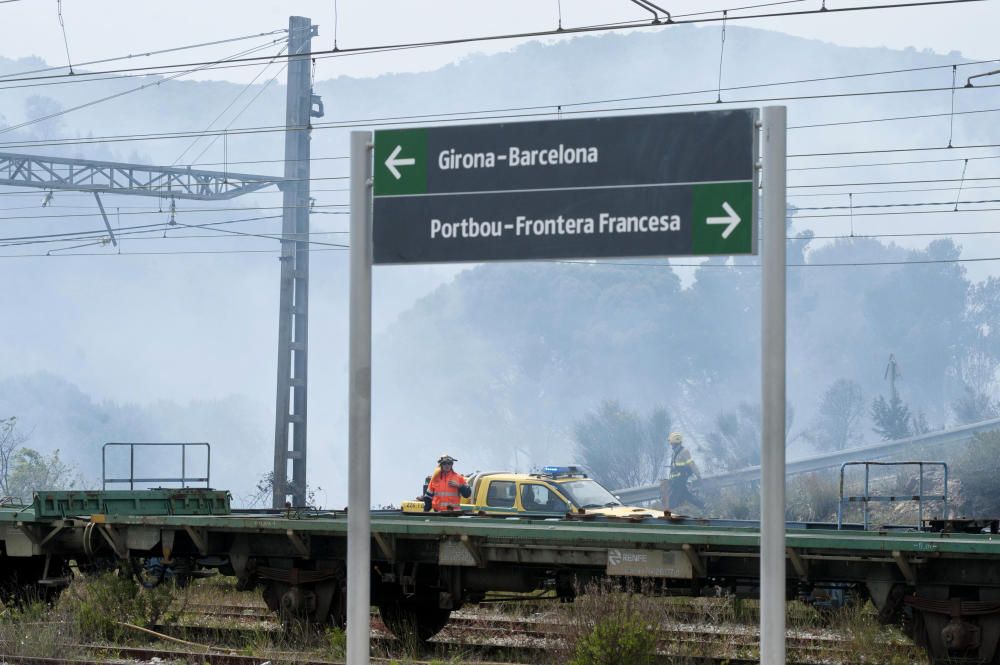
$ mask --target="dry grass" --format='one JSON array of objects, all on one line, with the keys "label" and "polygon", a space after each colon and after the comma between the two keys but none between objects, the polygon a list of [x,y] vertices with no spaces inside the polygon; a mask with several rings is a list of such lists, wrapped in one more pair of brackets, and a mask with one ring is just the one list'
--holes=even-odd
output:
[{"label": "dry grass", "polygon": [[[620,584],[605,583],[587,586],[573,603],[545,602],[486,604],[475,610],[475,614],[507,618],[536,618],[566,625],[561,652],[548,657],[547,663],[573,662],[583,665],[606,663],[608,654],[621,654],[630,649],[641,655],[647,648],[661,663],[665,657],[680,662],[725,651],[727,656],[754,658],[759,602],[731,597],[701,598],[657,597],[650,585],[637,584],[625,590]],[[0,653],[17,663],[17,656],[70,658],[86,655],[68,652],[65,643],[102,641],[107,644],[161,645],[151,637],[119,626],[124,621],[150,626],[164,621],[180,628],[188,621],[184,611],[194,605],[263,606],[259,592],[237,591],[231,583],[220,579],[202,580],[181,591],[166,583],[151,591],[137,588],[128,577],[107,574],[74,581],[52,608],[40,603],[0,610]],[[848,652],[852,661],[886,665],[926,663],[926,659],[899,631],[879,625],[872,607],[855,603],[841,609],[821,612],[795,601],[788,606],[787,623],[791,635],[825,637],[831,646],[824,662],[837,662]],[[347,638],[342,630],[330,628],[297,635],[284,634],[271,622],[256,629],[223,617],[218,625],[244,629],[239,643],[226,642],[228,647],[240,653],[290,665],[307,660],[344,661]],[[375,641],[371,656],[398,665],[429,662],[439,665],[464,664],[472,659],[471,653],[428,661],[427,651],[417,640]],[[745,636],[746,640],[711,639],[716,632]],[[690,631],[702,638],[664,638],[674,630],[680,636]]]}]

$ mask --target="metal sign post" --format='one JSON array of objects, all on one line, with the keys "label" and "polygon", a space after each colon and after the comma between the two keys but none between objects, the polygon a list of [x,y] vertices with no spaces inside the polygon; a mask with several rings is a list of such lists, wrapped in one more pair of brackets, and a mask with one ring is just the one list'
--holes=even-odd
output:
[{"label": "metal sign post", "polygon": [[769,665],[785,662],[785,606],[786,590],[785,513],[785,415],[786,393],[785,375],[786,347],[786,107],[764,107],[763,112],[763,194],[761,270],[762,275],[762,416],[760,561],[760,663]]},{"label": "metal sign post", "polygon": [[370,132],[351,132],[350,230],[349,418],[348,483],[347,628],[347,665],[368,665],[370,653],[370,573],[371,393],[371,307],[372,295],[371,212],[372,136]]}]

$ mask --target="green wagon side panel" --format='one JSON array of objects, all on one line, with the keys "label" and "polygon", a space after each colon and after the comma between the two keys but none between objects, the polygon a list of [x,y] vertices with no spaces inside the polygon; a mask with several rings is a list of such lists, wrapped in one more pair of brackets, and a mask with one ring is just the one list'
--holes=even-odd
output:
[{"label": "green wagon side panel", "polygon": [[[605,522],[583,522],[555,519],[494,518],[475,516],[449,517],[429,515],[413,516],[372,514],[371,531],[400,536],[432,539],[467,536],[493,541],[531,543],[558,547],[585,543],[596,546],[674,548],[687,544],[713,549],[755,551],[759,550],[759,533],[753,528],[678,525],[656,520],[637,523]],[[1000,556],[1000,536],[985,534],[953,534],[887,531],[854,531],[787,529],[786,545],[793,548],[834,551],[855,556],[885,556],[895,551],[911,553]],[[107,523],[197,527],[228,532],[281,533],[291,530],[316,536],[347,536],[347,516],[343,513],[326,513],[298,519],[288,519],[281,515],[241,513],[224,516],[174,516],[152,517],[108,516]]]},{"label": "green wagon side panel", "polygon": [[226,491],[198,489],[165,489],[144,490],[68,491],[47,491],[35,493],[33,505],[35,519],[39,520],[103,514],[108,516],[127,515],[152,516],[163,515],[230,515],[230,494]]}]

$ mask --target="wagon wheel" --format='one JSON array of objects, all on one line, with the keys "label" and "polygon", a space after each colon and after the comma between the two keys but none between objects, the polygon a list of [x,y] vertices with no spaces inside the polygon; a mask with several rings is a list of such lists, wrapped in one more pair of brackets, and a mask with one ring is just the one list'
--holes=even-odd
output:
[{"label": "wagon wheel", "polygon": [[383,600],[378,606],[381,618],[387,629],[400,640],[406,641],[415,637],[419,642],[425,642],[442,630],[450,618],[451,610],[441,608],[426,602],[415,602],[398,598]]}]

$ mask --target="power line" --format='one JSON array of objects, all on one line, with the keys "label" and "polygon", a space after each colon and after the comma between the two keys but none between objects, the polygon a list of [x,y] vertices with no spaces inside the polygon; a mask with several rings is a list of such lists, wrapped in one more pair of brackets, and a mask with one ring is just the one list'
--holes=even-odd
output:
[{"label": "power line", "polygon": [[949,117],[959,115],[969,115],[996,112],[1000,111],[1000,108],[991,108],[987,109],[971,110],[965,111],[936,113],[880,118],[864,119],[848,121],[836,121],[804,125],[790,126],[786,129],[801,129],[824,128],[839,126],[846,126],[886,122],[936,118],[941,117]]},{"label": "power line", "polygon": [[996,156],[977,156],[962,158],[936,159],[928,160],[910,160],[887,162],[879,162],[855,164],[818,166],[788,168],[787,171],[809,171],[848,168],[861,168],[883,166],[913,165],[939,163],[960,162],[966,161],[1000,159],[1000,155]]},{"label": "power line", "polygon": [[885,216],[904,215],[946,214],[950,215],[962,213],[979,212],[993,212],[1000,211],[1000,208],[976,208],[974,209],[965,209],[940,211],[924,210],[914,210],[895,212],[859,213],[838,213],[822,215],[793,215],[791,219],[822,219],[829,218]]},{"label": "power line", "polygon": [[[47,242],[62,242],[98,238],[107,235],[107,231],[104,227],[92,230],[57,233],[51,233],[22,236],[13,236],[0,239],[6,246]],[[140,233],[158,232],[163,230],[166,224],[162,222],[149,224],[129,225],[116,229],[116,235],[125,236]],[[202,229],[212,229],[226,225],[252,222],[256,221],[282,219],[281,214],[205,223],[197,226]]]},{"label": "power line", "polygon": [[[880,204],[869,204],[844,206],[846,205],[811,207],[797,207],[797,210],[842,210],[875,209],[905,207],[946,206],[956,205],[956,201],[952,200],[950,201],[925,202],[890,203]],[[988,199],[986,200],[958,201],[958,205],[979,205],[991,203],[1000,203],[1000,199]]]},{"label": "power line", "polygon": [[[250,82],[246,84],[225,108],[206,126],[206,131],[211,129],[229,110],[273,64],[276,60],[272,59],[258,72]],[[259,97],[275,79],[288,65],[284,65],[252,98],[249,103],[234,116],[224,130],[231,129],[231,124],[237,120]],[[172,162],[171,166],[175,166],[203,137],[199,136]],[[196,162],[217,140],[219,136],[215,136],[192,161]],[[279,56],[286,50],[287,46],[279,50]],[[227,169],[229,164],[223,164]]]},{"label": "power line", "polygon": [[[280,34],[288,32],[286,28],[273,31],[207,42],[168,48],[140,53],[88,61],[77,63],[76,67],[81,67],[143,57],[150,57],[163,54],[219,45]],[[8,78],[65,69],[61,66],[56,66],[24,71],[0,75],[0,83]],[[75,76],[90,76],[85,72],[77,72]]]},{"label": "power line", "polygon": [[[788,194],[787,198],[828,197],[842,197],[846,195],[860,196],[865,195],[904,193],[922,193],[936,191],[955,191],[956,187],[952,186],[951,187],[933,188],[920,188],[902,189],[847,192],[835,192],[829,193],[819,192],[800,194]],[[993,185],[977,185],[963,187],[965,190],[980,189],[996,189],[1000,188],[1000,183]]]},{"label": "power line", "polygon": [[[0,144],[0,148],[51,147],[55,146],[171,139],[226,135],[244,135],[285,132],[290,129],[284,125],[266,125],[234,129],[145,133],[66,139],[12,141]],[[459,115],[465,120],[506,120],[522,118],[551,117],[557,105],[546,105],[548,111],[533,113],[513,113],[499,112],[493,115],[477,115],[478,111],[426,114],[349,120],[312,124],[310,128],[314,130],[362,127],[376,127],[393,126],[417,120],[427,123],[435,123],[457,120]],[[782,101],[826,100],[865,96],[926,93],[947,91],[951,88],[914,88],[904,89],[783,96],[726,101],[728,105],[751,105]],[[583,110],[561,110],[562,115],[575,115],[630,111],[693,108],[718,105],[715,101],[704,101],[629,107],[599,108]],[[950,148],[916,148],[793,155],[789,157],[834,155],[940,149],[965,149],[983,147],[997,147],[991,144],[979,146],[954,146]],[[47,118],[43,118],[5,129],[0,132],[4,133]],[[975,87],[976,91],[1000,87],[999,83]],[[105,98],[92,103],[110,99]]]},{"label": "power line", "polygon": [[[714,23],[721,21],[721,12],[730,10],[721,9],[698,12],[697,15],[713,14],[713,16],[683,20],[672,20],[666,24],[637,21],[626,21],[565,28],[469,37],[380,45],[312,51],[304,55],[316,59],[381,53],[389,51],[459,45],[472,43],[563,36],[613,30],[657,28],[667,25]],[[836,8],[823,7],[816,9],[740,15],[729,15],[726,20],[749,20],[870,11],[877,11],[932,6],[942,6],[981,2],[986,0],[923,0],[918,2],[852,6]],[[167,65],[117,69],[91,73],[95,75],[156,70],[171,67],[210,67],[220,61],[201,61]],[[60,74],[40,77],[24,77],[10,80],[15,82],[65,77],[69,75]],[[248,57],[233,60],[234,63],[257,63],[261,58]],[[767,6],[774,3],[750,6]]]},{"label": "power line", "polygon": [[[961,182],[963,179],[955,178],[939,178],[935,179],[898,180],[882,181],[810,184],[792,185],[788,185],[788,189],[807,189],[831,187],[857,187],[904,184],[939,183],[950,182]],[[995,177],[987,177],[965,178],[964,181],[983,181],[1000,180],[1000,176]]]},{"label": "power line", "polygon": [[[894,261],[790,263],[785,264],[789,268],[854,267],[895,266],[928,265],[985,262],[1000,261],[1000,256],[984,257],[949,259],[919,259]],[[680,263],[674,262],[661,264],[647,263],[635,263],[612,261],[554,260],[547,260],[542,262],[549,263],[590,266],[634,267],[638,268],[671,269],[679,267],[702,268],[712,269],[717,268],[734,270],[745,269],[757,269],[762,266],[758,263],[743,263],[737,264],[717,263]]]},{"label": "power line", "polygon": [[958,150],[993,148],[1000,147],[1000,143],[994,143],[992,144],[982,144],[961,146],[957,145],[952,147],[943,146],[923,147],[885,148],[881,149],[833,151],[829,152],[789,154],[787,158],[800,158],[834,156],[858,155],[867,154],[884,154],[910,152],[915,152],[938,151],[945,150],[950,152]]},{"label": "power line", "polygon": [[840,239],[863,239],[896,238],[937,237],[965,236],[986,235],[995,235],[1000,234],[1000,231],[994,230],[984,230],[980,231],[962,231],[928,232],[888,233],[881,234],[825,235],[793,236],[785,237],[789,241],[802,241]]},{"label": "power line", "polygon": [[[34,124],[42,122],[93,106],[168,82],[185,75],[199,71],[200,68],[195,68],[151,82],[97,99],[93,100],[37,118],[4,128],[0,128],[0,134],[12,132]],[[250,53],[268,48],[274,44],[270,43],[248,49],[242,53]]]},{"label": "power line", "polygon": [[[145,257],[154,256],[205,255],[244,254],[279,254],[281,249],[249,249],[235,250],[188,250],[153,252],[131,252],[127,251],[111,252],[84,252],[54,255],[50,254],[14,254],[0,255],[0,259],[49,258],[74,257],[108,257],[141,256]],[[314,252],[346,251],[338,247],[326,247],[310,250]]]},{"label": "power line", "polygon": [[[949,178],[832,183],[788,185],[788,189],[802,189],[864,187],[905,184],[926,184],[956,182],[991,181],[1000,180],[1000,176],[984,176],[973,178]],[[0,216],[0,222],[16,221],[100,217],[100,212],[86,212],[84,213],[62,213],[50,215],[20,215]],[[882,207],[901,207],[943,205],[953,205],[954,201],[949,202],[909,202],[847,206],[799,207],[798,210],[844,209],[852,209]],[[235,210],[284,210],[286,206],[225,206],[221,207],[189,208],[178,211],[187,214],[215,213]],[[312,210],[321,211],[328,208],[346,208],[350,205],[346,203],[325,203],[292,207],[308,207]],[[163,214],[163,210],[153,210],[146,206],[135,206],[139,210],[121,213],[128,216],[157,214]],[[960,204],[976,204],[1000,202],[996,200],[991,199],[979,201],[959,201]],[[346,176],[309,178],[312,181],[347,178]],[[844,192],[814,194],[822,196],[843,196]],[[10,194],[39,194],[36,192],[10,192]],[[873,194],[877,192],[853,192],[859,194]],[[31,205],[18,209],[35,209]],[[928,191],[923,189],[903,191]],[[999,182],[989,188],[1000,186]],[[81,205],[77,208],[87,209]],[[793,194],[789,196],[805,196]],[[332,214],[348,214],[345,212]],[[969,189],[977,187],[971,185]]]},{"label": "power line", "polygon": [[[280,210],[311,207],[307,205],[300,206],[261,206],[205,208],[177,209],[177,214],[207,214],[230,211],[251,211]],[[0,222],[9,222],[19,220],[29,220],[34,222],[48,220],[76,218],[89,218],[102,216],[100,212],[80,213],[32,216],[28,215],[20,215],[0,217]],[[132,216],[156,214],[166,214],[161,211],[147,210],[143,211],[122,212],[120,216]],[[324,204],[312,206],[312,208],[346,208],[350,204]],[[342,214],[347,214],[345,210]]]},{"label": "power line", "polygon": [[[907,160],[826,165],[788,168],[787,171],[810,171],[852,168],[930,164],[971,161],[1000,159],[1000,154],[989,156],[976,156],[961,158]],[[282,163],[301,160],[269,159],[252,159],[223,162],[192,162],[190,166],[204,167],[229,165],[233,166],[253,164],[261,164]],[[341,161],[350,159],[349,155],[314,157],[309,158],[311,162],[326,161]],[[934,150],[947,150],[964,149],[960,147],[954,147],[950,149],[944,146],[925,148],[900,148],[900,152],[925,149]],[[37,195],[38,190],[21,190],[14,192],[0,192],[0,195]],[[979,146],[973,145],[963,147],[965,149],[975,149],[997,147],[999,146],[991,144]],[[281,192],[273,191],[259,191],[254,194],[275,194]],[[81,193],[66,189],[62,194]],[[312,190],[315,191],[349,191],[345,189],[336,190]],[[82,192],[89,196],[90,192]]]}]

